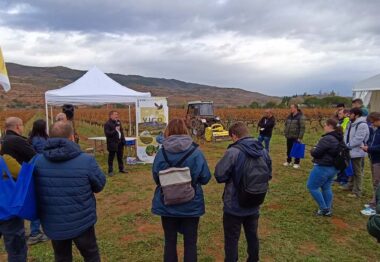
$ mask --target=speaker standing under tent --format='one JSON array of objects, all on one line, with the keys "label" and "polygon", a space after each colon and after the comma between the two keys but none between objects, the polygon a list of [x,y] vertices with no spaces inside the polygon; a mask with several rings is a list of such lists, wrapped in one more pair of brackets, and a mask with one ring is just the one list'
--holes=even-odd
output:
[{"label": "speaker standing under tent", "polygon": [[79,136],[76,131],[74,119],[74,106],[71,104],[64,104],[62,107],[62,111],[66,116],[68,121],[71,121],[73,126],[74,132],[74,137],[75,143],[79,144]]},{"label": "speaker standing under tent", "polygon": [[72,121],[74,117],[74,106],[70,104],[64,104],[62,107],[62,112],[65,113],[68,120]]}]

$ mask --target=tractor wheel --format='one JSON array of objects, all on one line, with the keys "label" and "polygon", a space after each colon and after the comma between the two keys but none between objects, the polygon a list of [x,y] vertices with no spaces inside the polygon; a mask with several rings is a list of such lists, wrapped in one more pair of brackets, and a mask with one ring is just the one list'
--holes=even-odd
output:
[{"label": "tractor wheel", "polygon": [[204,135],[205,131],[205,127],[203,123],[201,121],[197,120],[193,120],[191,124],[191,134],[196,137],[202,137]]}]

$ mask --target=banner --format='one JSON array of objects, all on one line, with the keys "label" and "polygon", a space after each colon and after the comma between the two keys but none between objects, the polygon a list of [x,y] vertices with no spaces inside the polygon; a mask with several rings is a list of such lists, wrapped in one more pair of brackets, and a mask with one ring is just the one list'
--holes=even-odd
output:
[{"label": "banner", "polygon": [[7,92],[11,89],[11,88],[7,72],[4,59],[3,57],[1,47],[0,50],[0,86],[2,86],[6,93]]},{"label": "banner", "polygon": [[155,156],[159,149],[162,143],[163,138],[163,134],[165,130],[168,123],[168,109],[167,102],[166,98],[158,97],[152,97],[150,98],[142,98],[137,100],[136,109],[136,114],[137,128],[136,132],[137,136],[137,155],[140,161],[148,163],[153,163]]}]

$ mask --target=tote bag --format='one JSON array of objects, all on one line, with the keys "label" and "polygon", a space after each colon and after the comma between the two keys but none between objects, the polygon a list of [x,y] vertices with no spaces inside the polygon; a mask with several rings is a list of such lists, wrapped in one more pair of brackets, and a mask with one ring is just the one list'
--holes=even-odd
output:
[{"label": "tote bag", "polygon": [[350,160],[349,165],[344,171],[345,175],[349,177],[352,176],[353,176],[354,172],[353,171],[352,160],[351,162]]},{"label": "tote bag", "polygon": [[293,146],[290,153],[290,157],[299,158],[304,158],[305,156],[305,144],[299,143],[300,142],[295,142],[293,145]]},{"label": "tote bag", "polygon": [[[2,215],[0,212],[0,219],[3,220],[2,216],[9,218],[15,216],[26,219],[31,220],[37,219],[37,215],[36,200],[34,183],[33,174],[35,163],[37,157],[35,157],[28,163],[23,162],[16,182],[12,177],[4,161],[1,157],[0,160],[0,166],[3,174],[2,178],[0,182],[0,189],[6,192],[3,196],[5,201],[1,201],[0,207],[1,205]],[[4,175],[7,175],[6,179],[4,179]]]},{"label": "tote bag", "polygon": [[12,199],[15,189],[16,184],[12,177],[4,160],[0,155],[0,220],[7,220],[13,216],[10,211],[10,208]]}]

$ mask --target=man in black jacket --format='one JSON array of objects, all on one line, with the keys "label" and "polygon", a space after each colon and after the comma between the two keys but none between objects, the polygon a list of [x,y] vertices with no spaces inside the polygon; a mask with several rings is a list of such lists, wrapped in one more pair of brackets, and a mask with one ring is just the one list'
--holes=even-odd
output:
[{"label": "man in black jacket", "polygon": [[123,158],[123,154],[125,139],[118,112],[114,111],[110,111],[109,116],[109,120],[105,123],[104,128],[104,132],[106,137],[107,143],[107,149],[109,153],[108,158],[108,176],[114,176],[113,169],[113,161],[116,153],[117,157],[119,169],[119,172],[124,173],[128,173],[124,168]]},{"label": "man in black jacket", "polygon": [[27,138],[22,136],[22,133],[24,129],[23,122],[20,118],[14,117],[10,117],[6,119],[5,126],[6,132],[4,136],[0,153],[2,155],[7,154],[15,158],[20,165],[24,162],[29,162],[33,157],[36,153],[32,146],[28,143]]},{"label": "man in black jacket", "polygon": [[262,117],[258,124],[258,126],[260,133],[258,139],[258,140],[261,144],[264,140],[265,147],[269,153],[269,147],[270,141],[272,134],[273,129],[275,125],[275,119],[273,115],[273,113],[271,109],[267,109],[266,111],[265,109],[264,117]]},{"label": "man in black jacket", "polygon": [[[6,154],[16,159],[19,164],[30,161],[36,153],[25,137],[22,136],[23,129],[23,122],[20,118],[14,117],[10,117],[6,119],[5,124],[6,133],[3,139],[0,154],[2,155]],[[3,235],[5,245],[8,255],[8,261],[27,261],[27,249],[24,226],[24,220],[20,218],[14,217],[7,220],[0,221],[0,235]]]}]

